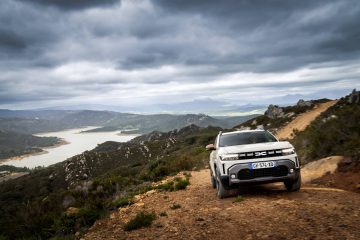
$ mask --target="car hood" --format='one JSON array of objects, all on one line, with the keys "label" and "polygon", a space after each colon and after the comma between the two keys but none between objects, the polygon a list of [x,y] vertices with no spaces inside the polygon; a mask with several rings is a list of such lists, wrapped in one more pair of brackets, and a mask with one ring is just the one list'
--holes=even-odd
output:
[{"label": "car hood", "polygon": [[282,141],[278,142],[260,143],[252,144],[240,145],[224,147],[220,147],[219,150],[219,154],[229,154],[247,152],[263,151],[268,150],[272,150],[290,148],[294,147],[289,143],[290,142],[285,141]]}]

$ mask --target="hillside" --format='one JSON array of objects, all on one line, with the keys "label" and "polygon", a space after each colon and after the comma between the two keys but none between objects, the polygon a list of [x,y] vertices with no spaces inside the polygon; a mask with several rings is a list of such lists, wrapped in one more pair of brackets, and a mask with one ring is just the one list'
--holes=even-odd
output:
[{"label": "hillside", "polygon": [[[4,237],[16,238],[35,236],[39,238],[49,238],[55,236],[70,239],[83,235],[98,218],[106,218],[96,223],[85,238],[90,239],[100,239],[106,235],[110,239],[124,239],[128,237],[135,239],[142,239],[145,232],[153,238],[167,237],[199,236],[203,237],[226,234],[237,230],[231,226],[245,224],[252,227],[236,235],[246,238],[287,237],[297,238],[297,232],[282,228],[296,218],[301,229],[311,236],[318,236],[318,231],[323,232],[330,231],[334,239],[345,237],[357,237],[353,221],[356,217],[360,199],[358,195],[327,188],[319,188],[309,185],[298,193],[288,193],[278,186],[262,187],[240,193],[243,197],[223,200],[216,199],[208,178],[209,171],[192,172],[191,184],[188,190],[171,193],[153,191],[152,182],[160,180],[167,176],[183,171],[202,169],[206,167],[209,153],[204,151],[204,146],[213,140],[221,128],[212,127],[202,128],[192,125],[182,129],[165,132],[155,131],[138,137],[127,143],[107,142],[90,151],[85,152],[50,167],[34,171],[28,175],[0,184],[0,231]],[[169,217],[157,219],[152,228],[125,233],[122,229],[126,221],[141,209],[152,211],[166,211]],[[230,216],[230,210],[242,215],[255,211],[254,201],[258,213],[247,219],[246,223]],[[210,223],[222,224],[225,217],[230,222],[221,228],[208,228]],[[175,203],[181,204],[180,210],[172,210],[165,207]],[[340,215],[345,230],[336,226]],[[267,225],[270,215],[277,220],[271,225]],[[310,106],[306,110],[295,115],[308,111],[317,111]],[[328,111],[347,100],[342,99]],[[340,211],[332,207],[339,205],[344,206]],[[300,136],[298,132],[293,141],[297,141]],[[187,232],[183,231],[186,226],[191,226]],[[168,189],[168,185],[164,185],[162,189]],[[342,130],[346,129],[348,125],[343,125]],[[129,209],[123,207],[133,204]],[[105,217],[112,211],[110,218]],[[323,205],[325,199],[329,204]],[[120,217],[117,210],[120,206]],[[141,200],[133,195],[139,195]],[[313,218],[315,211],[317,219]]]},{"label": "hillside", "polygon": [[39,152],[42,152],[41,147],[48,147],[60,143],[60,139],[53,137],[39,137],[31,135],[8,131],[0,130],[0,159],[5,159],[11,157]]},{"label": "hillside", "polygon": [[[297,104],[292,106],[281,107],[276,105],[269,105],[264,115],[262,115],[235,126],[234,129],[253,129],[260,128],[268,130],[275,134],[282,128],[287,125],[299,116],[308,112],[311,111],[311,113],[319,113],[327,108],[330,101],[329,99],[320,99],[318,100],[313,100],[309,101],[299,100]],[[304,126],[309,122],[306,120]],[[318,111],[313,111],[314,109],[318,109]],[[318,108],[322,105],[323,107]]]},{"label": "hillside", "polygon": [[360,101],[359,92],[354,91],[353,93],[341,99],[334,105],[323,112],[304,131],[299,132],[295,132],[295,137],[292,141],[302,159],[305,163],[311,160],[331,155],[341,155],[350,157],[354,159],[360,159],[360,127],[359,123],[360,119]]},{"label": "hillside", "polygon": [[[126,143],[108,142],[100,145],[92,151],[88,151],[53,166],[35,171],[28,175],[0,184],[0,232],[4,235],[13,238],[36,236],[47,238],[55,235],[60,236],[69,235],[73,236],[77,231],[83,231],[103,214],[117,206],[115,200],[120,197],[129,196],[144,189],[153,181],[182,170],[190,170],[194,168],[203,168],[206,163],[207,154],[202,147],[209,142],[213,141],[214,137],[220,129],[211,127],[203,129],[192,125],[177,131],[162,133],[156,132],[145,135]],[[69,218],[64,212],[70,207],[75,207],[81,210],[81,214]],[[67,225],[63,225],[65,221],[71,221]]]}]

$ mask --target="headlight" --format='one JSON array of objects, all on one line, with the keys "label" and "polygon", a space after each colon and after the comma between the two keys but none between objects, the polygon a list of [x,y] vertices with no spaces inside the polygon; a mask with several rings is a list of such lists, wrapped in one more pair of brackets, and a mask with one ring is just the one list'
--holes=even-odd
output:
[{"label": "headlight", "polygon": [[282,154],[283,156],[295,154],[295,152],[294,148],[289,148],[287,149],[282,149]]},{"label": "headlight", "polygon": [[223,155],[219,157],[221,159],[219,160],[226,161],[239,160],[238,154],[226,154],[228,155]]}]

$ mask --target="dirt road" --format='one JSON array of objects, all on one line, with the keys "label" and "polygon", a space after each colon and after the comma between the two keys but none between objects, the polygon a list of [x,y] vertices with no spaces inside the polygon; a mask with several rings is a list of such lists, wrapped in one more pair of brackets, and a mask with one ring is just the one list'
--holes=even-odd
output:
[{"label": "dirt road", "polygon": [[312,110],[299,115],[292,121],[286,126],[278,131],[276,135],[277,135],[278,138],[287,139],[291,139],[293,138],[292,134],[294,129],[296,129],[300,131],[302,131],[318,116],[327,109],[335,104],[339,100],[334,100],[320,104],[317,106]]},{"label": "dirt road", "polygon": [[[329,188],[319,188],[309,185],[302,188],[300,192],[290,193],[286,191],[282,184],[273,184],[243,189],[239,192],[234,192],[235,196],[240,193],[242,197],[238,203],[235,197],[219,200],[215,194],[215,190],[211,187],[209,179],[209,170],[204,170],[197,172],[192,172],[191,184],[188,189],[175,192],[150,192],[141,196],[136,204],[113,213],[110,217],[97,222],[86,235],[84,239],[218,239],[360,239],[360,232],[358,223],[360,222],[360,194]],[[157,218],[151,227],[128,232],[123,231],[122,226],[138,212],[143,210],[157,213]],[[174,210],[169,208],[174,203],[180,204],[181,208]],[[161,211],[166,211],[167,216],[163,217],[159,216]]]}]

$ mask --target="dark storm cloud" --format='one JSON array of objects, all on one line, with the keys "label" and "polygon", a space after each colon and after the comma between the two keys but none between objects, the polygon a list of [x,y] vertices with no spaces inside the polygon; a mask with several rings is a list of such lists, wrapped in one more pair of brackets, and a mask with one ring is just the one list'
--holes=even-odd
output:
[{"label": "dark storm cloud", "polygon": [[[242,70],[265,72],[290,70],[308,64],[326,61],[333,58],[338,59],[339,57],[352,59],[355,51],[359,51],[360,47],[358,22],[360,22],[360,3],[354,0],[346,1],[283,1],[277,0],[273,1],[257,0],[253,1],[245,0],[227,0],[219,2],[202,0],[198,1],[182,0],[169,1],[163,0],[153,0],[166,11],[183,16],[197,14],[209,20],[209,27],[215,29],[222,34],[238,42],[238,49],[245,48],[250,50],[250,54],[236,53],[236,48],[233,54],[213,56],[208,52],[208,56],[190,57],[185,61],[189,64],[209,64],[226,65],[240,63],[246,59],[256,64],[239,64]],[[243,41],[246,37],[257,32],[257,37],[249,39],[249,41]],[[271,58],[270,61],[261,61],[266,58]],[[324,35],[323,40],[320,35]]]},{"label": "dark storm cloud", "polygon": [[7,51],[17,51],[25,48],[26,46],[26,41],[19,36],[15,33],[10,31],[3,30],[1,31],[0,32],[0,49]]},{"label": "dark storm cloud", "polygon": [[[221,1],[199,0],[104,0],[1,0],[0,5],[0,76],[1,103],[71,99],[76,97],[85,101],[90,94],[100,99],[122,96],[126,99],[157,97],[163,101],[166,94],[177,96],[184,94],[190,98],[223,96],[232,91],[245,91],[251,94],[252,88],[263,88],[274,94],[294,87],[304,92],[324,87],[335,88],[342,84],[357,85],[360,50],[360,2],[356,0],[335,1],[321,0],[317,1],[309,0],[296,1],[282,0],[225,0]],[[301,73],[301,69],[310,69],[316,76],[309,79]],[[332,74],[326,73],[327,68],[334,69]],[[202,84],[203,88],[195,89],[197,84]],[[281,78],[290,73],[288,80]],[[229,83],[230,79],[234,82],[234,87]],[[42,86],[38,90],[32,86]]]},{"label": "dark storm cloud", "polygon": [[111,5],[115,3],[119,3],[121,1],[119,0],[16,0],[18,1],[31,3],[35,3],[40,5],[51,6],[66,10],[72,10],[83,9],[91,7],[102,6],[107,6]]}]

